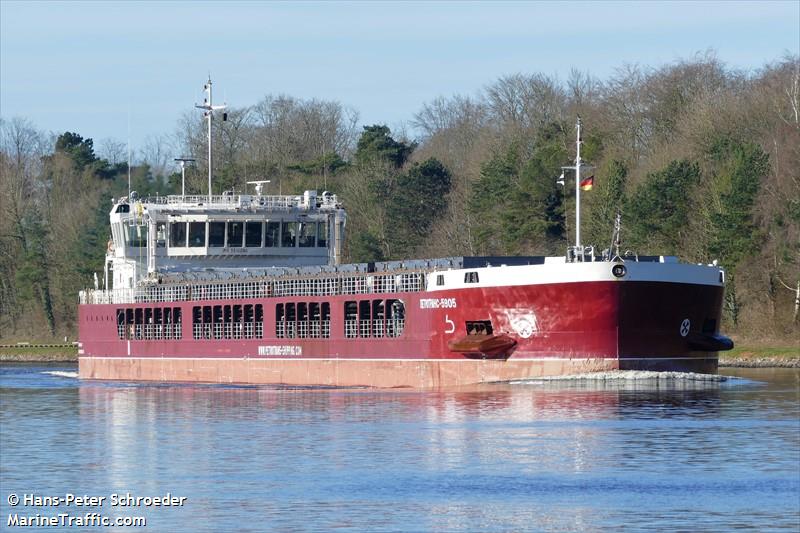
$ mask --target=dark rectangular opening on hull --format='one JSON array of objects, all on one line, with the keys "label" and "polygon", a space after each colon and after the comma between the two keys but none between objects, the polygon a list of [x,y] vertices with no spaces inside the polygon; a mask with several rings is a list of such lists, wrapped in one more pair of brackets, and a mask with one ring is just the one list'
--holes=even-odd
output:
[{"label": "dark rectangular opening on hull", "polygon": [[324,338],[330,338],[330,303],[324,301],[321,306],[321,336]]},{"label": "dark rectangular opening on hull", "polygon": [[117,309],[116,314],[117,318],[118,338],[122,340],[126,339],[126,331],[125,310],[123,309]]},{"label": "dark rectangular opening on hull", "polygon": [[466,329],[467,335],[493,335],[493,328],[492,324],[490,320],[480,320],[478,321],[466,321]]},{"label": "dark rectangular opening on hull", "polygon": [[214,305],[213,308],[213,335],[215,339],[219,339],[223,338],[223,319],[222,321],[223,314],[222,305]]},{"label": "dark rectangular opening on hull", "polygon": [[353,338],[357,337],[358,325],[358,306],[356,301],[345,301],[344,306],[345,338]]},{"label": "dark rectangular opening on hull", "polygon": [[194,339],[200,339],[202,336],[202,311],[200,306],[194,306],[192,310],[193,336]]},{"label": "dark rectangular opening on hull", "polygon": [[260,339],[263,338],[263,308],[262,304],[255,304],[254,309],[255,337]]},{"label": "dark rectangular opening on hull", "polygon": [[164,308],[163,318],[164,330],[164,339],[172,339],[173,337],[174,331],[173,327],[172,308]]},{"label": "dark rectangular opening on hull", "polygon": [[144,308],[144,339],[152,339],[154,335],[153,320],[153,308]]},{"label": "dark rectangular opening on hull", "polygon": [[232,337],[233,326],[232,315],[232,305],[224,305],[223,308],[223,318],[224,330],[223,334],[225,339],[231,339]]},{"label": "dark rectangular opening on hull", "polygon": [[298,337],[305,338],[309,336],[308,325],[308,307],[306,303],[298,303],[297,306],[297,329]]},{"label": "dark rectangular opening on hull", "polygon": [[233,332],[232,334],[234,339],[241,339],[242,337],[242,305],[238,304],[232,306],[232,326]]},{"label": "dark rectangular opening on hull", "polygon": [[464,283],[478,283],[479,279],[478,272],[477,272],[471,271],[473,272],[465,272],[464,277]]},{"label": "dark rectangular opening on hull", "polygon": [[295,338],[297,333],[296,314],[296,304],[292,303],[287,303],[285,307],[286,311],[285,330],[285,338]]},{"label": "dark rectangular opening on hull", "polygon": [[372,312],[373,336],[380,338],[385,336],[385,307],[384,300],[378,299],[372,301]]},{"label": "dark rectangular opening on hull", "polygon": [[284,304],[280,304],[276,304],[275,319],[275,334],[276,338],[285,338],[285,319]]},{"label": "dark rectangular opening on hull", "polygon": [[182,338],[182,319],[181,308],[177,307],[173,307],[173,323],[174,339],[179,340]]},{"label": "dark rectangular opening on hull", "polygon": [[252,304],[245,304],[244,307],[244,336],[246,339],[250,339],[254,338],[255,331],[254,316],[254,310]]},{"label": "dark rectangular opening on hull", "polygon": [[143,324],[144,318],[143,309],[137,307],[134,311],[134,338],[138,340],[143,338]]},{"label": "dark rectangular opening on hull", "polygon": [[212,306],[203,306],[203,314],[202,318],[203,324],[203,333],[202,337],[206,339],[211,339],[212,319]]},{"label": "dark rectangular opening on hull", "polygon": [[359,303],[359,314],[358,318],[359,322],[359,336],[363,338],[370,337],[372,336],[371,329],[371,306],[369,300],[361,300]]}]

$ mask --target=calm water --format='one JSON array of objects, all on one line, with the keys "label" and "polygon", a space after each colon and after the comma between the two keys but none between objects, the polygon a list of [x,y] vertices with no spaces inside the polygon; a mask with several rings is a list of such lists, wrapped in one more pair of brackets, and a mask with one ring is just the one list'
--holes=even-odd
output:
[{"label": "calm water", "polygon": [[[618,385],[557,383],[486,387],[468,392],[391,392],[91,383],[46,372],[75,372],[75,366],[0,365],[0,530],[25,530],[7,527],[9,513],[50,515],[96,512],[108,517],[145,516],[147,528],[88,528],[106,531],[537,531],[678,530],[800,530],[800,374],[795,370],[729,370],[739,378],[720,383],[653,382]],[[9,494],[106,496],[103,506],[10,507]],[[109,505],[112,493],[135,496],[186,496],[183,507],[122,507]]]}]

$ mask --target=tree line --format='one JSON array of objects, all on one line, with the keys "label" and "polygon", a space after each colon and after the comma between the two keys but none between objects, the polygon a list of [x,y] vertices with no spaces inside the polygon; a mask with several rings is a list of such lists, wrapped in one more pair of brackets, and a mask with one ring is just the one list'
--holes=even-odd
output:
[{"label": "tree line", "polygon": [[[710,53],[657,68],[624,66],[604,81],[575,70],[564,80],[540,74],[515,74],[499,78],[477,94],[442,97],[426,103],[408,122],[414,137],[381,124],[360,126],[357,112],[337,102],[269,95],[255,105],[229,109],[227,121],[214,121],[214,192],[246,190],[248,180],[269,179],[267,194],[295,194],[309,188],[337,192],[349,213],[345,259],[350,262],[459,255],[563,254],[574,239],[574,186],[556,183],[562,167],[574,160],[575,118],[580,114],[584,125],[582,158],[594,167],[595,187],[582,195],[582,240],[600,250],[610,246],[615,217],[621,212],[623,248],[641,254],[672,254],[692,262],[720,261],[726,272],[725,329],[750,338],[788,339],[798,334],[790,290],[800,279],[800,60],[790,55],[750,73],[728,69]],[[193,155],[198,162],[187,170],[187,193],[206,193],[205,125],[201,116],[187,111],[172,134],[149,139],[129,170],[120,144],[109,140],[97,149],[92,140],[77,133],[45,134],[21,117],[1,121],[0,156],[0,339],[75,335],[77,291],[92,284],[93,273],[101,271],[108,238],[109,199],[127,194],[129,171],[134,189],[141,195],[180,193],[181,179],[170,160],[179,155]]]}]

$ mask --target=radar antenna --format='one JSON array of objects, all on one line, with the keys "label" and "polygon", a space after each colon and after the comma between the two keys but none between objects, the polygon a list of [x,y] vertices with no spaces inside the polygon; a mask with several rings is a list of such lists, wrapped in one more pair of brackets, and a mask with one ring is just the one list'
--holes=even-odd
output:
[{"label": "radar antenna", "polygon": [[271,180],[257,180],[255,181],[248,181],[245,183],[249,184],[253,184],[254,186],[255,192],[257,196],[261,196],[262,194],[263,186],[271,182]]}]

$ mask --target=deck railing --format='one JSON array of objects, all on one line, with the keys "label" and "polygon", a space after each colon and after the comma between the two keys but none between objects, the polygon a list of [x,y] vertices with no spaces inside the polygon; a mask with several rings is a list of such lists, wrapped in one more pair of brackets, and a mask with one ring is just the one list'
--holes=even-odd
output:
[{"label": "deck railing", "polygon": [[80,304],[113,304],[154,303],[186,301],[248,299],[255,298],[373,294],[403,292],[419,292],[425,290],[425,271],[413,271],[415,272],[357,275],[340,274],[331,276],[287,279],[275,278],[265,278],[261,280],[218,283],[194,283],[167,285],[152,285],[129,289],[97,290],[80,291]]}]

